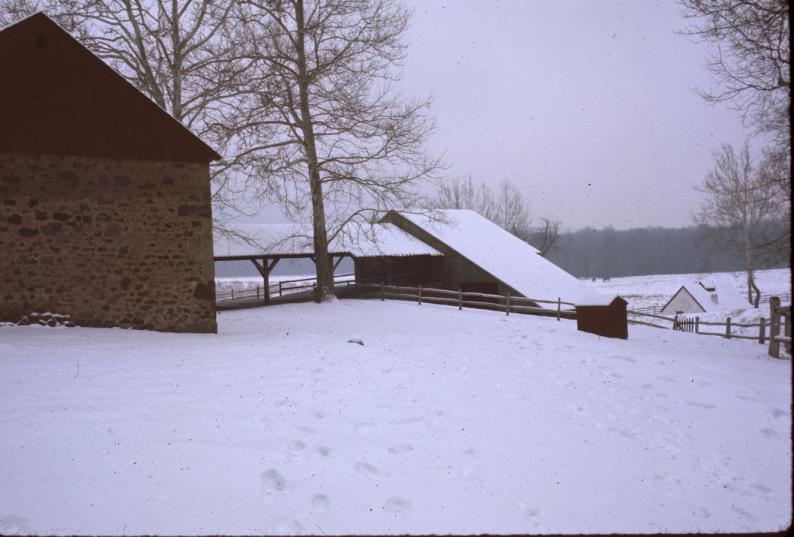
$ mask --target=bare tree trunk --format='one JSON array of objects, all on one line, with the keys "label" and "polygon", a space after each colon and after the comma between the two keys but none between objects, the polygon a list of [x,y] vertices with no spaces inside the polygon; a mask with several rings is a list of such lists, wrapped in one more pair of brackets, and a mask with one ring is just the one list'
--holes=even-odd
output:
[{"label": "bare tree trunk", "polygon": [[299,72],[298,80],[301,120],[301,128],[308,167],[312,205],[313,223],[313,239],[318,291],[316,299],[320,302],[326,301],[334,297],[333,280],[328,252],[328,244],[324,201],[315,142],[315,135],[309,105],[309,82],[307,70],[305,47],[305,29],[303,0],[296,0],[297,50],[297,61]]}]

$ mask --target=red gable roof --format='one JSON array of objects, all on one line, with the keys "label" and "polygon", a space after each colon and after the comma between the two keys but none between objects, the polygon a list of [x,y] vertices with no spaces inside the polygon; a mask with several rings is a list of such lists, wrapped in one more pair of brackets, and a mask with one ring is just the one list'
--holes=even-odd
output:
[{"label": "red gable roof", "polygon": [[187,162],[209,162],[222,157],[161,108],[144,95],[43,13],[38,13],[0,30],[0,152],[68,155]]}]

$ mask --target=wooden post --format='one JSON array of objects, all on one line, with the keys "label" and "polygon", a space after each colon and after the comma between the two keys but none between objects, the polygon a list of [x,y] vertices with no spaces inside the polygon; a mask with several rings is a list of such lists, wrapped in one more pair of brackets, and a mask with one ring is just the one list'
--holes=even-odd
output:
[{"label": "wooden post", "polygon": [[261,287],[257,286],[256,291],[256,299],[259,300],[260,296],[260,288]]},{"label": "wooden post", "polygon": [[560,321],[561,315],[561,301],[560,297],[558,297],[557,306],[557,320]]},{"label": "wooden post", "polygon": [[726,319],[726,336],[729,340],[731,337],[731,319],[732,318],[728,317]]},{"label": "wooden post", "polygon": [[381,300],[384,301],[385,299],[385,292],[384,283],[382,279],[380,283],[381,291]]},{"label": "wooden post", "polygon": [[234,289],[232,286],[231,291],[231,298],[233,301],[234,297]]},{"label": "wooden post", "polygon": [[270,304],[270,295],[269,276],[270,268],[267,257],[262,259],[262,260],[264,285],[264,294],[265,304]]},{"label": "wooden post", "polygon": [[506,315],[510,315],[510,295],[508,291],[505,296],[505,311]]},{"label": "wooden post", "polygon": [[[784,329],[783,331],[785,336],[789,338],[791,337],[791,324],[790,322],[791,312],[789,307],[788,314],[782,315],[784,323]],[[785,344],[786,349],[789,354],[791,354],[791,342],[787,341]]]},{"label": "wooden post", "polygon": [[759,331],[759,343],[764,345],[765,341],[765,334],[766,322],[765,318],[762,317],[760,320]]},{"label": "wooden post", "polygon": [[421,305],[422,303],[422,288],[421,284],[419,284],[418,289],[418,304]]},{"label": "wooden post", "polygon": [[676,313],[673,320],[672,327],[673,331],[678,330],[679,327],[678,314]]},{"label": "wooden post", "polygon": [[462,310],[462,290],[463,289],[459,288],[458,295],[458,306],[459,310]]},{"label": "wooden post", "polygon": [[695,319],[695,332],[696,334],[699,333],[699,316],[696,316]]},{"label": "wooden post", "polygon": [[282,281],[280,280],[279,279],[278,285],[278,289],[279,297],[281,297],[283,293]]},{"label": "wooden post", "polygon": [[769,299],[770,311],[770,333],[768,354],[773,357],[779,358],[780,354],[779,350],[780,344],[776,337],[780,335],[780,317],[777,310],[780,304],[780,300],[778,296],[774,296]]}]

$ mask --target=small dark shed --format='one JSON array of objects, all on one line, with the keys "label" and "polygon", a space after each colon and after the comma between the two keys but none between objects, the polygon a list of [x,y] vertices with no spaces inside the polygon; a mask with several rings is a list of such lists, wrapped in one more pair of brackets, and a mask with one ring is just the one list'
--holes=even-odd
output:
[{"label": "small dark shed", "polygon": [[620,295],[603,299],[595,298],[582,304],[576,304],[577,329],[583,331],[606,337],[628,339],[627,318],[627,302]]}]

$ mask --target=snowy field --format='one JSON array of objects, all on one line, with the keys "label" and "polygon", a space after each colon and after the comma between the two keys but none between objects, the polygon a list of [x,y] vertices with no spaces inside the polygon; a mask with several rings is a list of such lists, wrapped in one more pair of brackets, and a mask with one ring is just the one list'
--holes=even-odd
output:
[{"label": "snowy field", "polygon": [[[661,307],[669,300],[674,292],[683,285],[714,277],[722,278],[733,283],[740,296],[747,297],[746,272],[726,272],[718,273],[666,274],[637,276],[618,278],[613,278],[606,282],[599,279],[593,286],[601,292],[619,294],[629,302],[629,308],[647,307],[655,305]],[[791,268],[760,270],[755,272],[756,282],[763,295],[791,293]]]},{"label": "snowy field", "polygon": [[156,333],[116,329],[0,327],[0,533],[92,534],[513,533],[776,531],[791,523],[791,361],[768,358],[765,345],[633,326],[626,342],[578,332],[570,321],[396,302],[345,300],[326,305],[299,304],[221,313],[218,336]]}]

